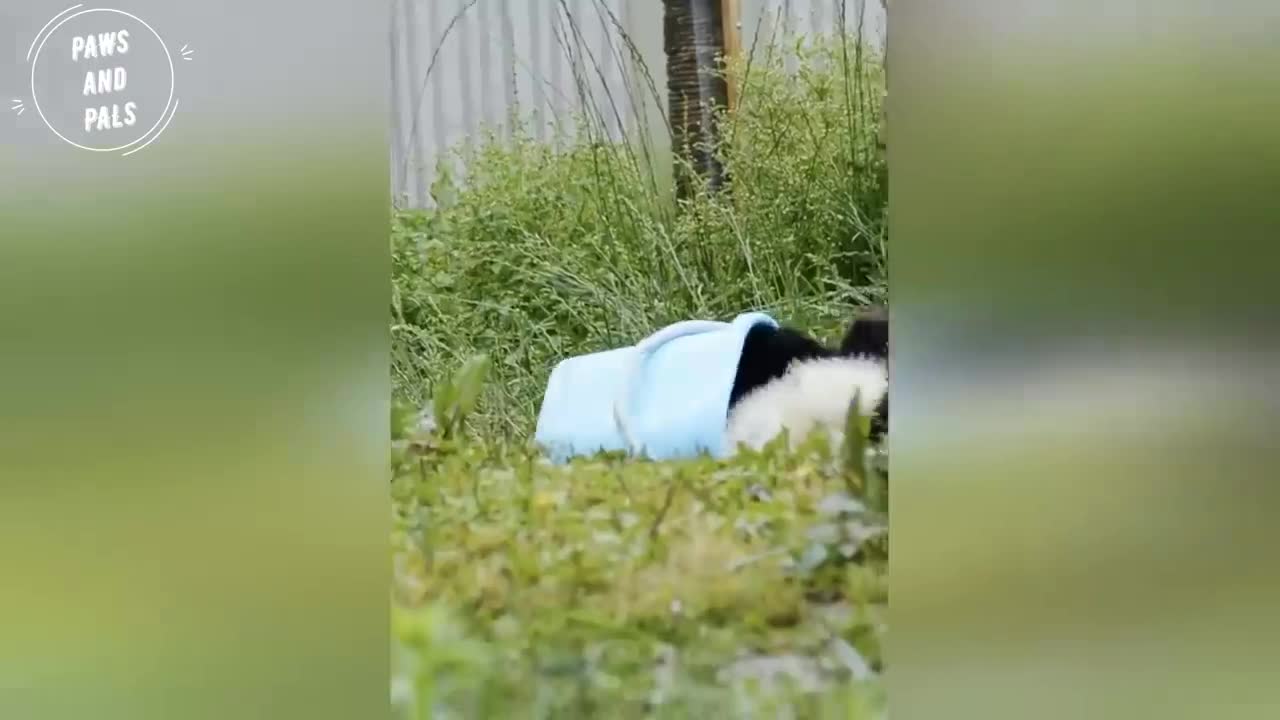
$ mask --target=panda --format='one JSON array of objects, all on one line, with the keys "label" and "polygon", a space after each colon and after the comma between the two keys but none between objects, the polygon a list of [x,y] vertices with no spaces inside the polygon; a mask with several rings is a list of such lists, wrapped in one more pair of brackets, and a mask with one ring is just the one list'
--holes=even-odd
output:
[{"label": "panda", "polygon": [[848,328],[838,348],[830,349],[806,333],[784,326],[756,325],[746,335],[731,391],[725,429],[725,447],[735,453],[743,446],[758,450],[786,429],[794,446],[811,432],[822,428],[837,442],[841,439],[849,409],[856,393],[862,415],[871,417],[870,440],[874,447],[882,445],[888,430],[888,358],[889,342],[887,310],[877,305],[858,314]]}]

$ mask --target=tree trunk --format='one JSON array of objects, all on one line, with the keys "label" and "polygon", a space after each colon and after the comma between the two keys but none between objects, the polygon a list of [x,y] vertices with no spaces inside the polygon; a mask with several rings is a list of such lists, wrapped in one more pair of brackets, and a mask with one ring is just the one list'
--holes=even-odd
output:
[{"label": "tree trunk", "polygon": [[[700,177],[715,191],[724,184],[724,170],[712,152],[718,136],[715,118],[716,110],[727,106],[727,87],[723,78],[716,74],[717,58],[724,53],[721,0],[664,0],[664,47],[667,65],[669,114],[672,130],[673,150],[677,156],[675,179],[678,197],[687,197],[695,180]],[[691,166],[695,175],[690,175],[685,163]]]}]

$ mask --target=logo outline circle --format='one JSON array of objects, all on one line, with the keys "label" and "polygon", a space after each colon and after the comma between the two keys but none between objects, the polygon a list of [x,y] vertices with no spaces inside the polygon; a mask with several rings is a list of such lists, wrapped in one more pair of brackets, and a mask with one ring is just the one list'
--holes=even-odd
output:
[{"label": "logo outline circle", "polygon": [[[44,35],[31,60],[31,74],[30,79],[33,104],[46,127],[64,142],[81,149],[94,152],[113,152],[127,149],[141,142],[153,133],[165,118],[172,103],[175,91],[176,77],[171,53],[158,32],[142,19],[128,12],[111,8],[89,8],[65,17]],[[152,33],[160,44],[165,53],[170,73],[170,82],[169,97],[165,107],[154,124],[143,134],[129,143],[111,148],[99,148],[84,146],[69,139],[60,133],[46,118],[41,108],[36,90],[35,74],[39,58],[45,44],[59,28],[67,22],[82,15],[95,12],[106,12],[125,16],[139,23]]]}]

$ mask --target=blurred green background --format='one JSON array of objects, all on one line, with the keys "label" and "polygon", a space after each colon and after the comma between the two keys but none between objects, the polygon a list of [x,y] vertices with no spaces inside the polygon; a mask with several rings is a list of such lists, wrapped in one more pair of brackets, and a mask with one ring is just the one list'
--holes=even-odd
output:
[{"label": "blurred green background", "polygon": [[1009,718],[1152,717],[1274,717],[1274,607],[1280,585],[1272,560],[1277,347],[1274,327],[1277,218],[1273,194],[1280,176],[1275,35],[1280,9],[1273,3],[1036,2],[894,4],[890,24],[890,141],[894,375],[893,635],[889,644],[892,708],[896,717]]},{"label": "blurred green background", "polygon": [[[351,3],[172,3],[141,0],[126,8],[156,28],[174,53],[189,44],[194,59],[176,64],[179,111],[162,137],[132,156],[91,153],[60,143],[32,110],[0,120],[0,358],[0,568],[0,716],[10,718],[360,717],[386,709],[388,353],[385,313],[388,291],[387,10],[371,4],[353,13]],[[27,96],[25,54],[32,37],[64,6],[21,0],[4,6],[0,82],[8,97]]]}]

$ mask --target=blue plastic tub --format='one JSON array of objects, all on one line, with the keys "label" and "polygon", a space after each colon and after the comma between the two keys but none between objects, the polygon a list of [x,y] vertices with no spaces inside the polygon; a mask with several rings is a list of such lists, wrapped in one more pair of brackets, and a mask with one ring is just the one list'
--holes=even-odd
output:
[{"label": "blue plastic tub", "polygon": [[722,457],[726,452],[724,434],[729,398],[746,334],[758,323],[777,327],[776,321],[763,313],[745,313],[728,322],[695,320],[676,323],[659,330],[633,346],[572,357],[559,363],[550,375],[538,419],[535,440],[544,447],[553,461],[563,462],[575,456],[620,450],[657,460],[694,456],[703,453]]}]

